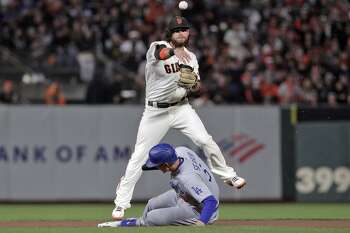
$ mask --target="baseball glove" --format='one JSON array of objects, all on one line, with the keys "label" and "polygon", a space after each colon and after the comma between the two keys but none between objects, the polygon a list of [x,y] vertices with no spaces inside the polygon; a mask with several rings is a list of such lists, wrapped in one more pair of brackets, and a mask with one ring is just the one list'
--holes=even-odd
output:
[{"label": "baseball glove", "polygon": [[180,64],[180,78],[178,81],[178,85],[181,87],[188,89],[190,89],[196,85],[198,81],[198,77],[196,73],[194,72],[192,67],[184,64]]}]

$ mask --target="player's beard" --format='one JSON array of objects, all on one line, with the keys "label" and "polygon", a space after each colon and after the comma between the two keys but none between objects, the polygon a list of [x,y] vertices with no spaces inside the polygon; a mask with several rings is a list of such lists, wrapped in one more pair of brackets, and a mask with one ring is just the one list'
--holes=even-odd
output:
[{"label": "player's beard", "polygon": [[183,41],[178,41],[172,38],[171,41],[171,42],[176,48],[181,47],[183,47],[187,45],[189,40],[189,35],[188,37],[185,41],[181,42]]}]

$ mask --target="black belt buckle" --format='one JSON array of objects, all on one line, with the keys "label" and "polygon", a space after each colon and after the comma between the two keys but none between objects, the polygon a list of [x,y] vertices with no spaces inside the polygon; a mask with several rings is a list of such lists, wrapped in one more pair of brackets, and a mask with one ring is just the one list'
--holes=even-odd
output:
[{"label": "black belt buckle", "polygon": [[160,108],[167,108],[173,105],[170,104],[168,103],[156,103],[157,107]]},{"label": "black belt buckle", "polygon": [[177,104],[178,104],[178,102],[174,103],[163,103],[152,101],[148,101],[148,105],[151,106],[159,108],[169,108],[167,107],[173,106]]},{"label": "black belt buckle", "polygon": [[155,107],[153,106],[155,106],[159,108],[166,108],[177,105],[178,104],[184,100],[185,98],[184,96],[179,102],[169,103],[164,103],[153,101],[148,101],[148,105],[151,106]]}]

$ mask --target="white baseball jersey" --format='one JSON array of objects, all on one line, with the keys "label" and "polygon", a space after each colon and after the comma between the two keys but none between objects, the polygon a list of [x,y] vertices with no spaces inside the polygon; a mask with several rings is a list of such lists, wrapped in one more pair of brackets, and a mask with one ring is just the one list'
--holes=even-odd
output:
[{"label": "white baseball jersey", "polygon": [[[178,86],[177,83],[180,77],[179,75],[180,63],[179,59],[175,55],[165,60],[158,60],[155,56],[155,52],[157,45],[164,45],[169,48],[172,48],[168,42],[164,41],[154,41],[150,46],[149,50],[147,51],[146,58],[145,78],[146,80],[146,99],[152,101],[162,102],[167,103],[171,103],[176,102],[180,100],[187,94],[186,89]],[[198,62],[195,54],[191,52],[185,47],[185,51],[189,54],[191,58],[190,62],[186,64],[194,68],[194,72],[199,76],[198,68],[199,68]]]}]

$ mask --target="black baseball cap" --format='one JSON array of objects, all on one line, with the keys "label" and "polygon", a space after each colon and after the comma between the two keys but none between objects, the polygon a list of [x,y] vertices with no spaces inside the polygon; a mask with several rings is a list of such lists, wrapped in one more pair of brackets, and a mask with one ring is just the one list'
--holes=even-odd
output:
[{"label": "black baseball cap", "polygon": [[168,25],[168,30],[171,32],[173,32],[177,30],[178,29],[189,29],[190,27],[190,25],[187,19],[183,17],[179,16],[174,16],[170,21]]}]

